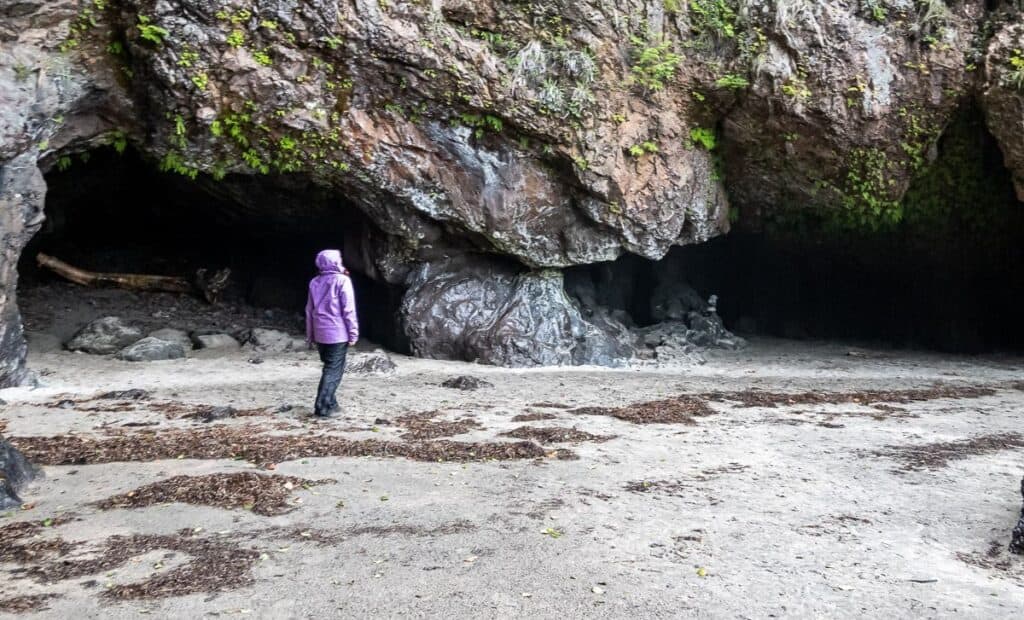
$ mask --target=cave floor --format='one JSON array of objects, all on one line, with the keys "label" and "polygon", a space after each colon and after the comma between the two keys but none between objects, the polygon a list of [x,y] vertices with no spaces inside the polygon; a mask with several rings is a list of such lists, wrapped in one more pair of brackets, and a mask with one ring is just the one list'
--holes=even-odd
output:
[{"label": "cave floor", "polygon": [[[1,391],[0,430],[36,460],[46,464],[45,479],[23,493],[27,506],[0,519],[6,541],[0,548],[0,608],[43,617],[391,617],[395,616],[544,617],[1010,617],[1024,608],[1024,560],[1005,551],[1020,510],[1024,452],[1022,358],[969,358],[756,339],[745,352],[711,354],[706,365],[668,369],[506,369],[397,357],[395,373],[348,375],[341,394],[346,413],[329,423],[307,418],[319,368],[312,352],[286,353],[253,365],[248,353],[141,364],[65,352],[31,353],[30,362],[46,385]],[[574,428],[586,433],[569,442],[508,449],[506,432],[522,426]],[[212,474],[256,473],[282,477],[248,491]],[[494,385],[461,392],[438,385],[452,375],[473,375]],[[150,399],[92,400],[99,393],[132,388],[151,390]],[[207,423],[198,420],[208,406],[231,405],[243,415]],[[180,475],[199,477],[187,488],[179,480],[161,488],[138,489]],[[651,414],[675,416],[676,423],[633,424]],[[476,442],[473,448],[427,443],[432,435],[438,441]],[[437,462],[435,450],[465,462]],[[100,501],[130,492],[104,507]]]}]

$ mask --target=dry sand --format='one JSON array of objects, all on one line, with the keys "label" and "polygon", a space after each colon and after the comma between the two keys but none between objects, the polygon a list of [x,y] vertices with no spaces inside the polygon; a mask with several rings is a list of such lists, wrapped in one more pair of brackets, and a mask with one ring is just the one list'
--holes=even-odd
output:
[{"label": "dry sand", "polygon": [[[41,618],[230,617],[282,618],[333,617],[947,617],[1012,618],[1024,611],[1024,558],[1010,557],[1005,548],[1020,508],[1019,483],[1024,470],[1022,359],[957,357],[863,350],[852,356],[841,346],[755,340],[746,352],[713,354],[704,366],[667,369],[504,369],[396,357],[396,373],[347,377],[343,385],[344,417],[326,423],[307,419],[319,368],[312,353],[281,354],[250,365],[247,353],[138,364],[79,354],[33,353],[31,363],[46,385],[0,391],[0,428],[17,443],[36,437],[108,438],[123,432],[138,443],[163,441],[174,428],[202,434],[216,428],[296,438],[344,438],[377,454],[409,441],[410,422],[461,422],[441,429],[461,434],[439,440],[488,443],[524,441],[502,434],[522,426],[577,428],[598,438],[544,446],[540,458],[430,463],[394,456],[296,458],[272,466],[227,458],[47,465],[46,478],[23,494],[30,508],[3,516],[0,528],[19,522],[46,523],[24,538],[0,541],[0,601],[45,594],[28,614]],[[174,476],[253,472],[332,482],[306,488],[290,483],[287,512],[173,503],[101,510],[94,503]],[[636,424],[605,415],[585,415],[565,407],[613,407],[689,394],[750,389],[795,393],[923,390],[915,401],[869,405],[870,395],[750,407],[734,400],[707,401],[711,414],[676,424]],[[188,405],[228,405],[257,414],[208,423],[177,416],[197,409]],[[458,373],[476,376],[495,385],[467,393],[439,386]],[[137,402],[86,400],[104,391],[150,389],[152,398]],[[62,551],[26,555],[58,538],[67,542]],[[992,392],[934,392],[935,388],[992,388]],[[533,413],[544,419],[513,422],[512,417]],[[357,440],[391,441],[383,449]]]}]

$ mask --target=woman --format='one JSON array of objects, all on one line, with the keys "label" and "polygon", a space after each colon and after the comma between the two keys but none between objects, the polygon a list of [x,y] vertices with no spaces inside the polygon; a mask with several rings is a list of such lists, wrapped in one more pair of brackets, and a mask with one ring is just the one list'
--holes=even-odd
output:
[{"label": "woman", "polygon": [[336,392],[341,381],[348,347],[357,344],[359,332],[353,287],[347,270],[343,267],[341,253],[337,250],[323,250],[317,256],[315,262],[320,274],[310,281],[306,313],[306,329],[308,342],[317,344],[323,367],[314,408],[314,415],[324,418],[336,416],[341,411],[336,399]]}]

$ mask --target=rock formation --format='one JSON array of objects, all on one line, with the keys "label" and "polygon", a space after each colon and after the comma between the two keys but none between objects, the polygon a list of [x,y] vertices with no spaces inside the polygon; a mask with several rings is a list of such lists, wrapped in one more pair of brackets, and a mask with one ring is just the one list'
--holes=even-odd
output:
[{"label": "rock formation", "polygon": [[7,442],[0,435],[0,511],[19,506],[23,503],[18,494],[26,485],[40,475],[39,469],[30,464],[21,453]]},{"label": "rock formation", "polygon": [[[1012,553],[1020,554],[1024,554],[1024,507],[1022,505],[1021,516],[1017,524],[1012,533],[1012,538],[1009,548]],[[1023,498],[1024,496],[1024,479],[1021,480],[1021,492]]]},{"label": "rock formation", "polygon": [[[95,148],[132,149],[163,170],[193,179],[206,191],[231,199],[245,217],[312,217],[302,196],[325,195],[323,210],[356,209],[368,224],[345,233],[350,266],[378,281],[406,287],[402,318],[416,354],[505,364],[616,363],[635,346],[624,322],[599,309],[582,307],[565,294],[559,269],[615,259],[626,252],[657,260],[672,246],[702,242],[729,229],[730,213],[752,218],[781,216],[797,204],[841,221],[870,225],[899,219],[899,200],[913,175],[928,166],[936,141],[960,106],[979,100],[1024,199],[1024,129],[1020,123],[1024,80],[1019,3],[1007,0],[551,0],[529,3],[500,0],[377,1],[27,0],[0,7],[0,279],[0,385],[16,384],[24,375],[24,347],[15,295],[18,254],[40,225],[46,190],[43,173]],[[271,203],[276,187],[285,198]]]}]

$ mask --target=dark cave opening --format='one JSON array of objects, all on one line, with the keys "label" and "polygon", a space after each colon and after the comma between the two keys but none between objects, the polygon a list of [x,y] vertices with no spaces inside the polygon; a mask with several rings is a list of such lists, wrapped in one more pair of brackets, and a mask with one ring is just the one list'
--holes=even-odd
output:
[{"label": "dark cave opening", "polygon": [[702,245],[674,248],[659,262],[628,255],[614,262],[570,269],[566,274],[567,289],[573,293],[582,284],[597,292],[597,302],[619,311],[641,327],[655,323],[674,311],[667,304],[681,305],[683,310],[705,308],[710,294],[718,295],[718,311],[727,326],[740,334],[802,339],[833,340],[961,353],[1024,352],[1024,323],[1019,318],[1020,302],[1024,297],[1024,205],[1017,201],[997,143],[987,130],[980,112],[968,109],[949,127],[938,145],[937,158],[914,181],[901,206],[903,219],[895,229],[880,231],[830,230],[819,221],[801,229],[760,226],[755,230],[742,228]]},{"label": "dark cave opening", "polygon": [[[231,282],[223,297],[225,303],[275,310],[293,317],[292,330],[301,332],[307,282],[316,273],[312,262],[319,249],[334,248],[356,257],[373,224],[343,197],[296,175],[259,177],[231,176],[219,181],[201,176],[195,180],[161,171],[129,149],[120,155],[109,147],[78,156],[61,159],[47,175],[46,221],[22,253],[19,265],[20,287],[26,288],[62,280],[35,263],[38,252],[49,254],[84,270],[193,277],[197,269],[231,268]],[[396,315],[403,290],[366,277],[353,267],[357,259],[347,261],[352,273],[360,316],[375,318],[362,324],[364,338],[397,351],[407,350]]]}]

